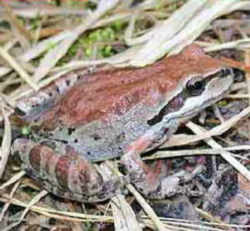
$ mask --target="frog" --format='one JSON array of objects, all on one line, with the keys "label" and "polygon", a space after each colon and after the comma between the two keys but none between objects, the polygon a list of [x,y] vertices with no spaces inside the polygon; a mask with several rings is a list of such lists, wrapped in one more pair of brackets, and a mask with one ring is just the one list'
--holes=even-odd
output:
[{"label": "frog", "polygon": [[[48,191],[57,196],[68,199],[83,202],[100,202],[108,199],[115,195],[125,184],[132,183],[146,198],[161,199],[166,198],[172,195],[169,189],[169,178],[162,174],[164,167],[151,167],[142,160],[142,154],[155,149],[168,140],[175,133],[179,126],[189,120],[207,107],[222,99],[230,90],[233,83],[236,70],[223,62],[206,54],[200,46],[191,44],[178,54],[169,57],[165,57],[150,65],[143,67],[128,67],[103,69],[91,72],[80,70],[69,73],[53,83],[37,92],[18,101],[15,109],[16,115],[22,120],[29,124],[32,136],[16,138],[12,146],[12,151],[19,156],[22,162],[22,167],[30,177],[34,179]],[[111,159],[120,159],[120,163],[125,173],[126,181],[121,177],[106,179],[100,171],[92,165]]]}]

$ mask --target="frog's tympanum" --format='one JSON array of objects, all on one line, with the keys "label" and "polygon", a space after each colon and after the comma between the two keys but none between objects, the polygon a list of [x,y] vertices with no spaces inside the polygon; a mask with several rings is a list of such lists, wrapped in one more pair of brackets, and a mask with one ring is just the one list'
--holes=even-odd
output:
[{"label": "frog's tympanum", "polygon": [[220,61],[204,54],[203,50],[195,45],[190,45],[182,53],[159,61],[152,65],[141,68],[129,68],[106,70],[90,73],[75,72],[70,74],[35,94],[20,101],[17,105],[16,111],[19,117],[28,122],[32,130],[31,138],[18,138],[13,145],[13,150],[18,153],[28,174],[42,184],[44,188],[58,196],[75,200],[89,202],[106,200],[115,194],[120,184],[116,180],[105,180],[102,174],[91,163],[119,157],[130,181],[142,193],[149,198],[163,198],[169,196],[168,182],[159,171],[157,175],[155,170],[144,163],[140,157],[143,152],[156,148],[168,139],[176,130],[180,123],[195,115],[208,106],[221,99],[233,83],[234,71]]}]

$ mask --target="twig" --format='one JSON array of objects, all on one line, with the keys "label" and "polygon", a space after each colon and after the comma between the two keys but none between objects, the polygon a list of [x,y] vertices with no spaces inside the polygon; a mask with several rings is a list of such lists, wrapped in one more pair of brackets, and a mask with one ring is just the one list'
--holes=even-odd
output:
[{"label": "twig", "polygon": [[3,105],[1,109],[4,119],[4,135],[2,141],[0,152],[0,179],[1,179],[5,170],[5,167],[7,163],[9,154],[10,154],[11,138],[11,130],[10,123],[8,117],[5,112],[3,107]]},{"label": "twig", "polygon": [[9,63],[12,68],[16,70],[21,77],[35,90],[37,90],[39,89],[37,85],[31,78],[24,70],[8,52],[0,46],[0,55]]}]

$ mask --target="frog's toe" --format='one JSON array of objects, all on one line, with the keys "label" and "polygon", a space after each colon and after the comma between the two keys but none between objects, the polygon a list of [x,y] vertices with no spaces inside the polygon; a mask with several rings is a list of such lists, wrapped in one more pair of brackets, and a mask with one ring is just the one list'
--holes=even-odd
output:
[{"label": "frog's toe", "polygon": [[183,188],[179,185],[180,181],[179,177],[173,176],[168,176],[170,177],[166,177],[159,180],[158,185],[158,186],[154,191],[148,192],[148,198],[157,199],[162,199],[171,197],[181,193],[183,193]]},{"label": "frog's toe", "polygon": [[152,179],[152,174],[142,174],[138,175],[137,173],[130,173],[131,179],[131,183],[135,185],[135,186],[146,198],[153,199],[163,199],[171,197],[183,193],[183,188],[180,184],[180,178],[176,176],[160,177],[160,175],[155,175]]}]

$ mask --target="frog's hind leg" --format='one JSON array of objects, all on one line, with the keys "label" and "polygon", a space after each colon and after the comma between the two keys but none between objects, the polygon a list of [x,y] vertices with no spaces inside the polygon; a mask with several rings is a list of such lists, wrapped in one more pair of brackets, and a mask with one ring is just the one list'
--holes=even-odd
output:
[{"label": "frog's hind leg", "polygon": [[59,154],[46,145],[42,144],[38,144],[28,139],[16,139],[13,145],[13,152],[18,153],[23,163],[23,167],[30,176],[38,181],[47,190],[60,197],[61,197],[82,202],[92,202],[103,201],[113,196],[121,186],[120,181],[112,179],[113,180],[104,180],[104,177],[85,159],[77,153],[70,146],[65,146],[65,150]]}]

